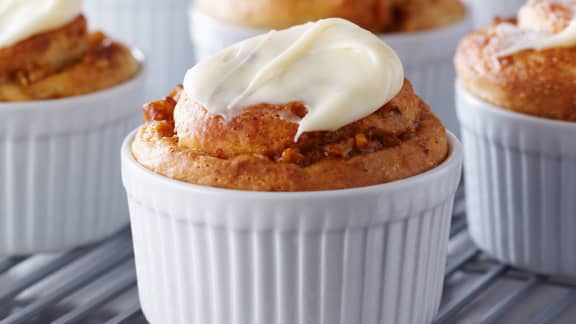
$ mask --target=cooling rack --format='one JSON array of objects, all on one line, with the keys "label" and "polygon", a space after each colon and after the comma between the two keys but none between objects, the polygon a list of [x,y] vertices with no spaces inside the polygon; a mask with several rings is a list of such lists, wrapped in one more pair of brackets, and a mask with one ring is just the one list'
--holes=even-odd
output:
[{"label": "cooling rack", "polygon": [[[133,254],[129,229],[126,229],[104,242],[57,255],[38,255],[0,259],[0,324],[41,323],[109,323],[146,323],[138,302]],[[444,292],[443,303],[435,324],[501,323],[505,324],[524,323],[537,324],[548,323],[569,324],[576,323],[576,281],[535,275],[520,271],[494,261],[475,247],[468,236],[465,215],[465,196],[459,191],[455,204]]]}]

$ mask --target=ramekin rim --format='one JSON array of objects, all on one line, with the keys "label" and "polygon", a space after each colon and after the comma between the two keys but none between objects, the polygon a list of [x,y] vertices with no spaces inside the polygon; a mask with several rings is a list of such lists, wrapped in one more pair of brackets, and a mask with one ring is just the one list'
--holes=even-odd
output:
[{"label": "ramekin rim", "polygon": [[145,81],[148,69],[146,57],[142,51],[136,47],[130,47],[130,50],[135,58],[140,64],[140,69],[136,75],[125,81],[112,87],[98,91],[82,95],[55,99],[27,101],[23,102],[0,102],[0,113],[16,111],[24,111],[28,112],[36,110],[40,110],[44,111],[50,109],[56,109],[60,108],[64,105],[77,103],[82,104],[108,96],[125,91]]},{"label": "ramekin rim", "polygon": [[457,92],[464,96],[466,100],[469,100],[473,102],[479,107],[485,111],[508,118],[517,120],[523,122],[544,127],[558,127],[569,130],[576,131],[576,122],[558,120],[534,116],[513,111],[487,102],[473,95],[467,90],[459,79],[456,79],[455,83],[456,83]]},{"label": "ramekin rim", "polygon": [[179,188],[186,191],[214,195],[226,194],[239,198],[254,198],[256,195],[258,199],[270,200],[277,199],[314,199],[331,198],[343,196],[359,196],[374,192],[392,192],[415,186],[424,183],[437,176],[461,165],[463,158],[463,149],[462,145],[456,136],[447,130],[446,131],[448,137],[449,149],[449,154],[441,164],[430,170],[407,178],[387,183],[376,185],[355,188],[319,191],[285,192],[264,192],[221,188],[199,185],[173,179],[156,173],[146,168],[135,159],[131,151],[131,146],[139,127],[128,134],[124,140],[121,149],[122,163],[166,185]]}]

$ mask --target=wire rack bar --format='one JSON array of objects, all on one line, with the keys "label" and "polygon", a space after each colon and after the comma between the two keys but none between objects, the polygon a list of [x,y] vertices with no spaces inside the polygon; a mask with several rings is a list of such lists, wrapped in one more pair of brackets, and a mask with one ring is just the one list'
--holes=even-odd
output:
[{"label": "wire rack bar", "polygon": [[523,284],[520,288],[513,292],[507,297],[501,301],[486,313],[488,314],[477,324],[495,324],[500,317],[508,310],[512,307],[521,299],[526,296],[528,292],[537,286],[543,283],[543,278],[537,276],[533,276],[530,280]]},{"label": "wire rack bar", "polygon": [[94,264],[81,273],[77,276],[67,281],[61,286],[49,292],[26,307],[22,310],[8,317],[0,322],[0,324],[26,324],[28,320],[38,315],[42,310],[55,303],[57,303],[71,293],[100,276],[121,262],[132,257],[132,250],[126,247],[115,251],[110,254],[106,260],[95,260]]},{"label": "wire rack bar", "polygon": [[9,258],[2,260],[0,260],[0,275],[9,270],[18,264],[26,258],[12,257],[14,258]]},{"label": "wire rack bar", "polygon": [[443,308],[434,323],[439,324],[443,323],[450,324],[452,319],[464,306],[468,304],[489,287],[503,274],[508,270],[508,267],[503,265],[497,265],[478,280],[475,285],[471,288],[458,300],[454,301]]},{"label": "wire rack bar", "polygon": [[140,306],[139,304],[134,304],[126,310],[120,314],[116,316],[110,320],[105,323],[107,324],[122,324],[135,319],[139,317],[143,317]]},{"label": "wire rack bar", "polygon": [[446,272],[445,277],[448,278],[455,274],[456,272],[461,271],[464,266],[480,255],[481,252],[477,249],[476,248],[472,248],[461,256],[452,264],[448,265]]},{"label": "wire rack bar", "polygon": [[[127,235],[128,231],[123,231],[106,242],[96,245],[88,247],[76,249],[72,251],[57,257],[16,281],[10,286],[2,289],[0,292],[0,308],[2,308],[6,303],[26,289],[32,286],[69,265],[94,252],[99,253],[105,258],[107,254],[121,246],[131,249]],[[18,261],[15,265],[19,264]]]},{"label": "wire rack bar", "polygon": [[568,292],[561,298],[555,303],[551,305],[538,315],[530,324],[543,324],[550,323],[556,318],[572,304],[576,301],[576,289],[573,289]]},{"label": "wire rack bar", "polygon": [[[139,304],[135,288],[136,278],[130,234],[128,229],[106,241],[93,246],[75,250],[61,255],[51,256],[41,262],[27,257],[0,258],[0,279],[4,286],[0,288],[0,324],[44,323],[44,318],[50,318],[52,324],[87,323],[127,324],[146,323]],[[473,323],[488,324],[502,323],[502,316],[515,307],[536,287],[562,287],[567,293],[551,303],[543,299],[540,304],[544,309],[532,320],[531,324],[544,324],[553,322],[560,318],[568,308],[576,303],[576,282],[528,274],[494,262],[486,258],[478,248],[471,244],[466,235],[465,200],[461,189],[456,199],[450,236],[455,249],[451,253],[445,274],[447,287],[456,289],[464,282],[453,276],[458,273],[475,274],[471,276],[463,276],[469,285],[462,294],[444,304],[434,324],[452,324],[466,314],[465,309],[487,290],[494,287],[497,280],[504,278],[522,282],[516,290],[503,292],[504,297],[488,309],[480,320]],[[84,295],[83,303],[74,303],[75,296]],[[73,272],[66,280],[58,281],[64,275],[64,271]],[[48,287],[39,295],[29,295],[43,287]],[[123,305],[111,311],[106,306]],[[28,269],[24,273],[18,269]],[[116,305],[119,300],[125,301]]]},{"label": "wire rack bar", "polygon": [[40,281],[83,256],[84,252],[80,250],[76,250],[57,258],[23,278],[15,282],[10,286],[0,291],[0,308],[11,299],[21,293],[22,291]]},{"label": "wire rack bar", "polygon": [[133,266],[133,262],[129,261],[124,263],[121,268],[123,270],[119,276],[115,278],[113,287],[109,290],[106,290],[95,296],[87,303],[81,305],[51,323],[52,324],[61,324],[76,323],[86,317],[89,313],[94,311],[99,307],[108,302],[115,297],[136,285],[136,275]]}]

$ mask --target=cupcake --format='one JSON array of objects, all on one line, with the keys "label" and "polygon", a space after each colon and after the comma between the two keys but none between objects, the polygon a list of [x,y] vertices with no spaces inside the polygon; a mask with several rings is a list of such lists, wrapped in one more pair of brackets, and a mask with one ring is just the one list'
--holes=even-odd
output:
[{"label": "cupcake", "polygon": [[394,51],[370,32],[342,19],[331,18],[265,34],[244,41],[203,60],[187,72],[184,83],[164,99],[146,104],[143,109],[146,122],[126,139],[122,148],[123,180],[128,193],[141,304],[146,316],[151,323],[270,323],[430,323],[438,309],[441,295],[452,206],[460,175],[461,146],[456,138],[446,132],[441,122],[414,92]]},{"label": "cupcake", "polygon": [[576,32],[576,1],[531,0],[519,11],[517,19],[499,22],[468,35],[462,42],[455,59],[459,80],[457,84],[458,100],[458,115],[462,126],[463,140],[466,147],[465,160],[468,213],[472,237],[481,248],[500,260],[522,268],[545,274],[576,276],[576,243],[573,235],[576,230],[576,123]]},{"label": "cupcake", "polygon": [[137,124],[138,112],[131,108],[139,99],[144,82],[141,55],[100,32],[88,32],[86,19],[81,13],[82,0],[32,1],[7,0],[0,5],[0,114],[0,177],[2,184],[0,191],[0,255],[10,255],[61,250],[98,240],[117,231],[128,223],[128,217],[121,184],[118,148],[124,135]]},{"label": "cupcake", "polygon": [[408,77],[417,91],[452,132],[458,133],[459,129],[454,110],[454,92],[452,84],[455,76],[452,60],[458,42],[472,27],[472,18],[466,7],[458,0],[393,0],[332,1],[324,0],[307,2],[286,0],[242,0],[238,1],[222,0],[198,0],[191,6],[190,15],[192,39],[198,59],[204,58],[236,42],[272,29],[284,28],[314,20],[331,17],[343,17],[375,33],[396,50],[403,59]]}]

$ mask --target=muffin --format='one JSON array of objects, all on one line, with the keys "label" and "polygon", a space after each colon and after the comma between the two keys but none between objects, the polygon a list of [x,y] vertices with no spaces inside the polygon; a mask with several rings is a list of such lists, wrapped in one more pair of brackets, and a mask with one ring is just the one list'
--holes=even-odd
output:
[{"label": "muffin", "polygon": [[128,193],[141,302],[146,316],[151,323],[358,323],[431,323],[440,302],[451,210],[460,175],[460,145],[405,80],[402,65],[396,53],[372,33],[342,19],[332,18],[262,35],[237,44],[201,62],[188,71],[183,84],[164,99],[143,105],[145,123],[125,140],[123,148],[123,181]]},{"label": "muffin", "polygon": [[60,0],[47,3],[39,1],[7,1],[0,5],[0,131],[0,176],[3,184],[0,194],[0,255],[11,255],[60,250],[95,241],[113,233],[128,224],[128,217],[120,180],[119,156],[117,150],[125,134],[137,124],[138,111],[128,107],[138,102],[144,81],[141,54],[99,32],[88,32],[86,19],[81,13],[81,1]]},{"label": "muffin", "polygon": [[458,76],[458,111],[467,150],[465,155],[470,229],[473,238],[479,246],[500,260],[522,268],[545,274],[576,276],[574,233],[576,229],[574,196],[576,188],[576,88],[574,68],[576,64],[576,35],[573,30],[576,22],[576,1],[531,0],[519,11],[517,19],[497,22],[470,34],[462,42],[455,59]]},{"label": "muffin", "polygon": [[206,57],[236,42],[272,29],[283,28],[314,20],[331,17],[340,17],[345,18],[377,34],[400,54],[405,65],[408,78],[412,81],[415,89],[452,132],[459,132],[454,107],[454,91],[451,85],[455,77],[452,61],[458,41],[472,28],[472,19],[466,7],[458,0],[380,0],[340,1],[318,0],[312,1],[264,0],[253,1],[249,0],[238,1],[220,0],[216,1],[200,0],[191,5],[190,16],[192,41],[199,59]]}]

